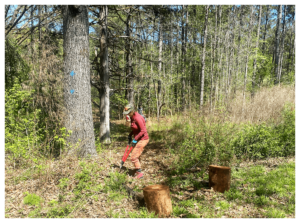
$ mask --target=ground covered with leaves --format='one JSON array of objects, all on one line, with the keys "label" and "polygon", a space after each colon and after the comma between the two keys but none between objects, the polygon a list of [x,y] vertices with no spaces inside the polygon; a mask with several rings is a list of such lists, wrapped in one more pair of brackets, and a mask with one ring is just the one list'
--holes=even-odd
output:
[{"label": "ground covered with leaves", "polygon": [[262,159],[253,161],[245,160],[237,162],[231,162],[231,189],[223,194],[213,191],[208,185],[208,178],[207,165],[190,163],[190,168],[183,169],[178,167],[178,155],[171,150],[165,139],[158,137],[162,132],[167,130],[149,126],[150,140],[141,157],[141,162],[145,178],[139,180],[133,179],[134,170],[129,158],[120,171],[119,166],[120,162],[126,147],[126,141],[129,130],[122,121],[114,121],[111,126],[112,130],[112,144],[98,148],[98,158],[80,159],[73,157],[65,157],[54,160],[33,160],[29,162],[20,161],[13,163],[6,159],[5,190],[5,218],[24,218],[28,217],[37,218],[145,218],[158,217],[147,211],[146,207],[133,200],[124,188],[124,184],[138,192],[142,192],[143,187],[155,184],[167,184],[170,188],[173,211],[171,218],[295,218],[295,160],[293,156]]}]

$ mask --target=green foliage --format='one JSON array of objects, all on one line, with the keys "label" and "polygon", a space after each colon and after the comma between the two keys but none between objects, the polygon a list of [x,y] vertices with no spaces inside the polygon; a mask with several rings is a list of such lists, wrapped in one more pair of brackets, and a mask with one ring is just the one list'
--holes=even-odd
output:
[{"label": "green foliage", "polygon": [[135,212],[130,212],[128,213],[131,219],[132,218],[156,218],[159,216],[155,215],[155,212],[151,212],[149,213],[147,209],[144,207],[142,207],[139,211]]},{"label": "green foliage", "polygon": [[236,155],[238,158],[259,159],[267,157],[273,157],[295,155],[295,111],[291,105],[287,105],[284,109],[282,115],[282,122],[276,125],[267,125],[266,123],[249,125],[249,124],[244,126],[243,130],[237,134],[236,138],[233,139],[231,143]]},{"label": "green foliage", "polygon": [[30,70],[30,68],[22,57],[21,54],[20,47],[16,44],[14,40],[8,37],[5,40],[5,88],[6,90],[10,90],[15,84],[20,84],[24,81],[28,79],[28,74]]},{"label": "green foliage", "polygon": [[110,174],[109,172],[109,177],[105,179],[105,191],[107,192],[111,190],[114,191],[120,191],[124,190],[123,184],[127,181],[126,178],[126,174],[124,173],[115,172],[111,172]]},{"label": "green foliage", "polygon": [[35,194],[30,194],[29,192],[25,192],[26,196],[24,198],[24,204],[33,205],[37,206],[42,202],[42,198]]},{"label": "green foliage", "polygon": [[267,218],[284,218],[286,217],[285,212],[274,208],[270,208],[265,215],[266,215]]},{"label": "green foliage", "polygon": [[68,216],[72,211],[73,210],[71,206],[69,205],[65,205],[61,206],[56,206],[50,209],[47,213],[46,217],[49,218],[64,218]]},{"label": "green foliage", "polygon": [[17,157],[29,158],[29,151],[34,148],[37,144],[41,142],[42,136],[41,132],[37,127],[37,123],[39,118],[40,110],[32,110],[32,99],[31,95],[33,91],[29,92],[22,90],[20,84],[14,84],[13,87],[5,92],[5,149],[11,158],[19,158]]},{"label": "green foliage", "polygon": [[229,209],[230,205],[227,201],[218,201],[217,203],[216,201],[216,205],[215,203],[216,207],[220,207],[222,210],[226,210]]},{"label": "green foliage", "polygon": [[[230,141],[236,130],[236,126],[228,122],[224,122],[221,120],[216,121],[212,119],[196,118],[192,118],[191,122],[179,123],[175,122],[169,132],[175,138],[170,138],[170,136],[161,136],[171,142],[168,142],[171,153],[179,155],[179,159],[173,163],[179,174],[186,172],[186,169],[191,168],[193,164],[199,163],[199,166],[203,166],[208,165],[213,162],[220,165],[225,165],[229,163],[235,153],[230,146]],[[173,139],[176,143],[172,143]]]}]

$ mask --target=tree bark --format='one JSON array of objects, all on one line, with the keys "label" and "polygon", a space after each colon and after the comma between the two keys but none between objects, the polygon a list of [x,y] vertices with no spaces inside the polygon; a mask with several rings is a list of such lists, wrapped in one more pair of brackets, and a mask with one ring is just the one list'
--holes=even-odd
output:
[{"label": "tree bark", "polygon": [[110,144],[111,142],[110,137],[110,133],[109,110],[110,106],[109,95],[110,89],[109,85],[109,81],[108,58],[108,54],[107,31],[107,22],[108,10],[107,5],[99,7],[102,9],[101,12],[101,24],[100,33],[101,37],[100,42],[100,67],[101,65],[100,72],[101,70],[100,77],[100,131],[99,133],[100,141],[105,143],[106,144]]},{"label": "tree bark", "polygon": [[126,23],[126,34],[128,37],[126,40],[126,76],[127,88],[130,88],[126,91],[127,95],[127,99],[129,103],[133,105],[134,104],[134,100],[133,81],[133,73],[131,55],[131,39],[130,41],[131,35],[131,13],[132,9],[130,8],[128,12]]},{"label": "tree bark", "polygon": [[262,54],[266,53],[265,52],[265,44],[266,38],[267,28],[269,16],[269,5],[267,5],[266,15],[265,28],[263,40],[263,43]]},{"label": "tree bark", "polygon": [[278,84],[279,82],[279,65],[278,67],[279,61],[279,57],[280,33],[280,25],[282,17],[282,5],[280,5],[278,6],[277,23],[276,27],[277,25],[275,40],[276,38],[275,45],[275,69],[274,80],[274,84]]},{"label": "tree bark", "polygon": [[278,70],[279,68],[278,81],[280,85],[281,80],[282,64],[284,52],[284,43],[286,31],[285,19],[286,15],[286,4],[284,7],[283,27],[281,42],[280,51],[279,55],[280,55],[279,67]]},{"label": "tree bark", "polygon": [[162,103],[161,100],[161,94],[162,82],[161,78],[162,74],[162,49],[163,43],[162,45],[163,39],[163,27],[162,23],[163,21],[162,16],[160,16],[159,27],[159,34],[158,38],[159,47],[158,70],[158,75],[157,97],[157,119],[159,122],[160,112],[160,107]]},{"label": "tree bark", "polygon": [[212,48],[213,51],[212,56],[212,62],[211,75],[211,79],[210,96],[210,109],[212,112],[213,108],[213,100],[214,84],[214,75],[215,59],[216,44],[217,40],[217,18],[218,12],[217,8],[218,8],[216,4],[215,6],[215,26],[214,39],[213,44],[214,44]]},{"label": "tree bark", "polygon": [[[79,157],[96,156],[97,154],[95,147],[94,129],[93,124],[91,97],[90,74],[89,47],[89,33],[88,12],[86,6],[78,5],[75,6],[67,5],[63,7],[63,38],[64,42],[63,46],[64,52],[64,99],[66,112],[65,123],[67,131],[71,130],[72,132],[67,140],[72,145],[68,153],[76,153]],[[79,142],[79,145],[74,145]]]},{"label": "tree bark", "polygon": [[205,71],[205,63],[206,47],[207,31],[208,13],[209,9],[209,5],[208,5],[206,6],[205,7],[205,12],[206,10],[205,16],[204,33],[203,51],[202,56],[202,62],[201,79],[200,97],[200,109],[202,109],[203,105],[204,89]]},{"label": "tree bark", "polygon": [[255,51],[255,55],[253,64],[253,68],[252,83],[252,88],[251,95],[252,99],[254,97],[256,81],[256,71],[257,63],[256,65],[257,61],[257,52],[259,44],[260,28],[261,20],[262,6],[259,6],[259,11],[258,24],[256,40]]},{"label": "tree bark", "polygon": [[251,49],[252,35],[252,31],[253,13],[253,5],[251,5],[250,8],[251,13],[250,16],[250,22],[248,30],[247,44],[246,49],[245,67],[244,81],[243,96],[243,105],[245,104],[246,94],[246,89],[248,74],[248,63],[250,55]]}]

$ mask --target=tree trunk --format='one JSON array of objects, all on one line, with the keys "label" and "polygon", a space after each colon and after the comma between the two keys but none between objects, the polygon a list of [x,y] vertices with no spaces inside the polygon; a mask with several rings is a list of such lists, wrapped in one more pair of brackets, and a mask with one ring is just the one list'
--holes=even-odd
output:
[{"label": "tree trunk", "polygon": [[254,97],[256,81],[256,71],[257,63],[256,65],[257,59],[257,51],[259,44],[260,27],[261,22],[261,18],[262,6],[259,6],[259,11],[258,24],[256,40],[255,53],[255,55],[253,65],[253,69],[252,84],[252,88],[251,95],[252,99]]},{"label": "tree trunk", "polygon": [[110,90],[109,83],[108,56],[107,35],[107,22],[108,10],[107,6],[101,6],[101,20],[102,22],[100,30],[100,67],[101,65],[100,72],[101,70],[100,79],[100,130],[99,134],[100,138],[100,141],[106,143],[104,144],[109,144],[111,143],[110,138],[110,133],[109,110],[110,106],[109,95]]},{"label": "tree trunk", "polygon": [[286,12],[286,4],[284,7],[283,27],[282,36],[280,50],[280,54],[279,52],[280,57],[278,74],[278,81],[280,85],[281,77],[282,67],[282,63],[284,52],[284,43],[286,31],[285,32],[286,28],[285,22]]},{"label": "tree trunk", "polygon": [[291,25],[292,27],[290,41],[289,55],[288,58],[287,70],[287,74],[291,73],[290,72],[290,67],[292,63],[293,65],[292,60],[292,54],[294,43],[293,45],[294,41],[294,34],[293,36],[295,28],[294,26],[294,22],[293,21]]},{"label": "tree trunk", "polygon": [[[269,5],[267,5],[266,15],[265,28],[263,40],[263,45],[262,54],[266,53],[265,52],[265,43],[266,39],[265,41],[266,38],[267,28],[269,16]],[[261,5],[260,7],[262,7]]]},{"label": "tree trunk", "polygon": [[280,5],[278,6],[277,23],[276,35],[275,40],[276,38],[275,45],[275,65],[274,84],[278,84],[279,80],[279,65],[278,67],[279,62],[279,58],[280,36],[280,26],[282,15],[282,5]]},{"label": "tree trunk", "polygon": [[208,4],[205,8],[206,13],[205,16],[204,33],[203,53],[202,58],[202,62],[201,79],[200,97],[200,109],[202,109],[203,105],[204,89],[205,71],[205,63],[206,47],[207,31],[208,13],[209,9],[209,5]]},{"label": "tree trunk", "polygon": [[159,40],[158,38],[159,47],[158,70],[158,75],[157,98],[157,119],[159,122],[160,112],[160,107],[162,103],[161,94],[162,83],[161,78],[162,74],[162,49],[163,43],[162,45],[163,39],[163,29],[162,20],[162,16],[160,16],[159,27]]},{"label": "tree trunk", "polygon": [[131,39],[130,41],[131,35],[131,27],[130,29],[131,23],[131,8],[130,8],[127,16],[126,25],[126,36],[128,36],[128,38],[126,40],[126,73],[127,87],[125,88],[128,88],[127,93],[127,98],[126,98],[130,104],[134,105],[134,99],[133,80],[133,73],[131,55]]},{"label": "tree trunk", "polygon": [[234,96],[236,93],[237,85],[240,69],[240,62],[239,64],[240,60],[241,56],[240,57],[241,39],[241,33],[243,26],[243,7],[245,6],[241,5],[240,8],[240,16],[239,20],[240,20],[239,26],[239,30],[238,45],[236,61],[236,72],[234,84]]},{"label": "tree trunk", "polygon": [[218,15],[217,5],[215,5],[215,28],[214,37],[214,41],[213,45],[214,44],[212,48],[213,51],[212,56],[212,62],[211,75],[211,79],[210,96],[210,109],[212,112],[213,108],[213,97],[214,83],[213,85],[214,81],[214,75],[215,59],[216,44],[217,40],[217,13]]},{"label": "tree trunk", "polygon": [[184,14],[186,10],[184,5],[182,5],[182,31],[181,35],[182,39],[182,70],[181,68],[182,76],[181,78],[182,82],[181,96],[182,98],[182,108],[185,113],[186,110],[185,91],[186,90],[185,81],[185,70],[186,52],[186,45],[185,32],[184,23],[186,22],[184,18]]},{"label": "tree trunk", "polygon": [[[91,99],[90,72],[89,49],[89,27],[87,6],[72,6],[68,5],[63,7],[63,16],[64,64],[64,98],[66,111],[65,124],[67,131],[71,130],[72,132],[67,141],[72,145],[68,153],[75,153],[81,157],[93,156],[97,155],[95,147],[95,142],[93,122]],[[74,145],[79,142],[79,145]]]},{"label": "tree trunk", "polygon": [[251,13],[250,16],[250,22],[248,30],[248,34],[246,50],[245,67],[244,81],[243,96],[243,105],[245,104],[246,94],[246,89],[248,74],[248,63],[251,50],[251,46],[252,38],[251,39],[252,34],[252,30],[253,14],[254,10],[253,9],[253,5],[251,5],[250,8]]}]

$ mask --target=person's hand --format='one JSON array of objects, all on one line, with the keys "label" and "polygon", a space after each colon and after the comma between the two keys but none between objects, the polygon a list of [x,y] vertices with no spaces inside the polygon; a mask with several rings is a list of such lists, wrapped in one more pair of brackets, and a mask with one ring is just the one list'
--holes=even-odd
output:
[{"label": "person's hand", "polygon": [[133,148],[137,143],[138,142],[134,139],[133,138],[132,144]]},{"label": "person's hand", "polygon": [[132,136],[130,135],[128,135],[128,146],[132,140]]}]

